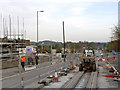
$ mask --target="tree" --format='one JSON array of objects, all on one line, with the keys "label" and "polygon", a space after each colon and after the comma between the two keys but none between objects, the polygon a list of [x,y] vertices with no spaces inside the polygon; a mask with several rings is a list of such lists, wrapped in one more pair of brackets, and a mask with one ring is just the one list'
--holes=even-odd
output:
[{"label": "tree", "polygon": [[46,44],[45,43],[43,50],[48,51],[46,52],[50,53],[50,46]]},{"label": "tree", "polygon": [[112,34],[111,41],[108,45],[106,51],[111,52],[113,50],[117,51],[115,52],[120,52],[120,28],[119,30],[118,26],[114,26],[114,28],[112,28],[112,32],[114,32]]},{"label": "tree", "polygon": [[70,52],[73,53],[74,51],[74,44],[72,42],[70,45]]},{"label": "tree", "polygon": [[62,51],[62,46],[59,45],[56,50],[56,53],[61,53]]}]

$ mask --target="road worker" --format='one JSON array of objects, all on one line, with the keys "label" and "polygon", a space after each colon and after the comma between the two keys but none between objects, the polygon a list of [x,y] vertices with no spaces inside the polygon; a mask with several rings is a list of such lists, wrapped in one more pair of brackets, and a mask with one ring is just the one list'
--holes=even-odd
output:
[{"label": "road worker", "polygon": [[21,65],[24,71],[25,71],[24,64],[25,66],[25,59],[22,55],[21,60]]},{"label": "road worker", "polygon": [[38,61],[39,57],[36,55],[35,57],[36,65],[38,65]]}]

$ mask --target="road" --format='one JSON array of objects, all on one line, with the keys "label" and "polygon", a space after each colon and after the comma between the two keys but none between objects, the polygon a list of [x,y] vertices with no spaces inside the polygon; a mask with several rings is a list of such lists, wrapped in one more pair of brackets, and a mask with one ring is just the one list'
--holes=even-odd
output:
[{"label": "road", "polygon": [[[11,68],[3,70],[2,71],[2,77],[3,79],[9,77],[13,76],[17,74],[19,74],[19,68],[17,67],[13,67],[15,68]],[[50,62],[45,62],[43,63],[38,65],[37,67],[42,68],[47,66],[51,64]]]},{"label": "road", "polygon": [[[78,56],[78,55],[71,54],[73,55],[68,54],[66,58],[68,59],[66,59],[67,61],[65,62],[60,62],[63,61],[63,60],[59,58],[59,59],[54,60],[51,62],[44,63],[39,65],[39,66],[36,67],[38,68],[30,71],[24,72],[22,74],[24,81],[24,88],[31,88],[36,85],[39,81],[45,78],[50,74],[54,74],[56,68],[58,70],[62,67],[67,67],[70,63],[71,60],[74,61],[75,64],[77,64],[79,59]],[[7,72],[4,72],[3,77],[2,81],[1,79],[0,82],[2,82],[2,88],[21,88],[21,84],[20,86],[21,81],[21,77],[18,72],[16,73],[13,72],[13,73],[8,73],[11,72],[10,70],[7,74]],[[109,85],[103,85],[102,83],[105,79],[106,78],[100,79],[103,77],[99,75],[100,78],[97,79],[99,79],[97,83],[98,83],[99,87],[98,85],[98,88],[103,86],[103,87],[107,86],[110,87]],[[85,86],[87,81],[84,81],[87,79],[82,78],[84,79],[80,81],[82,81],[82,82],[78,84],[77,88],[78,87],[81,88],[79,87],[84,88]],[[87,73],[83,76],[86,78],[89,78],[89,73]],[[114,85],[116,88],[117,86],[116,82]],[[112,80],[110,83],[111,85]],[[112,87],[113,87],[112,85],[111,88]],[[100,57],[100,54],[99,55]],[[101,68],[100,69],[101,71]]]},{"label": "road", "polygon": [[[44,88],[59,88],[63,89],[68,88],[72,88],[74,90],[79,89],[83,89],[83,90],[87,88],[88,90],[97,89],[99,90],[104,89],[104,88],[110,90],[108,89],[115,90],[119,90],[119,85],[120,85],[118,81],[115,81],[115,78],[107,77],[103,76],[106,75],[112,75],[113,73],[114,72],[109,72],[109,70],[107,66],[105,65],[107,64],[106,61],[97,61],[97,71],[95,72],[84,72],[84,74],[82,70],[82,72],[77,71],[78,69],[74,70],[77,72],[76,73],[70,72],[68,75],[68,77],[64,76],[61,76],[59,80],[59,82],[55,83],[56,82],[51,83],[43,88],[43,89],[44,90]],[[101,57],[100,53],[97,53],[97,57],[99,54],[99,56],[96,60],[100,59],[98,58],[103,58],[105,57]],[[69,76],[71,74],[74,76]]]},{"label": "road", "polygon": [[[70,60],[66,61],[65,63],[63,62],[59,62],[52,64],[54,65],[47,66],[40,68],[35,69],[27,72],[23,72],[22,75],[24,79],[24,87],[28,88],[26,87],[30,88],[32,84],[36,83],[40,80],[41,80],[46,77],[49,73],[48,72],[52,73],[50,74],[54,73],[55,69],[60,69],[60,67],[63,67],[64,65],[64,67],[70,64],[70,62],[69,64]],[[2,80],[2,88],[20,88],[21,87],[20,84],[21,78],[19,74],[15,74],[17,75],[14,75]],[[40,75],[40,79],[39,77]]]}]

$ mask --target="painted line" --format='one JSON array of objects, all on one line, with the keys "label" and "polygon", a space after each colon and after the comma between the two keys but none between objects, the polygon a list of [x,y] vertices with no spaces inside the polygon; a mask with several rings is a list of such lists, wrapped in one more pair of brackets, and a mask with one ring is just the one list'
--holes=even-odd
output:
[{"label": "painted line", "polygon": [[[36,78],[38,78],[38,76],[35,77],[31,79],[27,80],[25,82],[31,81],[29,81]],[[41,78],[43,76],[49,73],[47,72],[41,75],[40,75]],[[53,70],[49,72],[50,73],[54,72],[55,70]],[[44,80],[46,77],[40,80]],[[59,68],[57,70],[59,70]],[[67,65],[66,66],[67,66]],[[60,68],[61,68],[61,67]]]},{"label": "painted line", "polygon": [[14,75],[7,77],[0,79],[0,81],[11,78],[19,75],[20,74],[15,74],[17,75]]},{"label": "painted line", "polygon": [[[24,81],[25,83],[35,79],[36,78],[38,78],[38,76],[35,77],[31,79],[26,80]],[[45,73],[41,75],[40,76],[40,77],[45,75],[49,73],[48,72],[46,73]],[[18,84],[17,84],[12,87],[10,88],[16,88],[14,87],[20,85]],[[55,71],[56,70],[52,70],[52,71],[49,72],[51,73]],[[46,77],[40,80],[40,81],[44,80]],[[59,70],[58,68],[57,70]]]},{"label": "painted line", "polygon": [[[0,79],[0,81],[1,81],[14,77],[18,76],[19,75],[21,74],[17,74],[15,75],[10,76]],[[39,69],[39,68],[36,70],[40,70],[48,67],[50,66],[46,66]],[[33,71],[33,68],[32,70],[22,73],[23,74],[25,74]]]},{"label": "painted line", "polygon": [[[18,76],[19,75],[21,74],[17,74],[15,75],[10,76],[0,79],[0,81],[1,81],[14,77]],[[41,68],[36,69],[36,70],[40,70],[54,65],[53,63],[52,65],[43,67]],[[32,70],[22,73],[23,75],[27,73],[34,71]],[[65,66],[67,66],[66,64]],[[61,64],[62,64],[62,63],[61,62]]]},{"label": "painted line", "polygon": [[[30,82],[30,81],[35,79],[39,77],[37,75],[36,77],[26,80],[25,79],[25,83]],[[40,81],[45,79],[48,73],[49,72],[45,73],[39,76],[43,76],[46,75],[45,78],[41,78],[41,80]],[[52,73],[56,70],[51,70],[53,71],[50,71],[49,75],[51,73],[53,75]],[[71,64],[66,63],[65,67],[66,66],[69,66]],[[16,86],[20,85],[18,84],[15,85],[11,87],[14,88],[15,88],[16,85],[18,85]],[[56,67],[58,72],[59,68]],[[62,63],[61,62],[61,64],[62,64]],[[51,64],[51,66],[52,66],[52,65]],[[47,67],[48,67],[48,66],[47,65]],[[60,65],[60,67],[61,67],[61,66]],[[55,68],[54,67],[54,69],[55,69]]]}]

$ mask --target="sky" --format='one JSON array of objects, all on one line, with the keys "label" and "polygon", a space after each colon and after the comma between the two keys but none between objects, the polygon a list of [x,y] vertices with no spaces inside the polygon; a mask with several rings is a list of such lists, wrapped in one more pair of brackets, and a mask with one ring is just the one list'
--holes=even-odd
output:
[{"label": "sky", "polygon": [[[66,41],[72,41],[76,42],[81,41],[89,41],[102,42],[106,42],[110,41],[110,37],[112,36],[112,32],[111,28],[113,28],[118,22],[118,1],[120,0],[0,0],[0,12],[1,18],[5,18],[6,22],[6,26],[10,27],[9,26],[9,14],[11,17],[12,33],[17,33],[18,26],[17,23],[17,18],[19,15],[19,26],[20,32],[23,32],[23,17],[24,19],[24,30],[26,30],[26,39],[30,39],[32,41],[36,41],[37,39],[37,11],[45,10],[43,11],[45,12],[39,12],[38,19],[39,24],[38,28],[39,32],[39,41],[48,40],[58,41],[62,41],[62,32],[63,26],[62,28],[62,23],[64,20],[65,27],[65,31]],[[3,35],[2,22],[1,23],[1,31],[0,29],[1,36]],[[8,27],[8,31],[9,33],[9,29]]]}]

